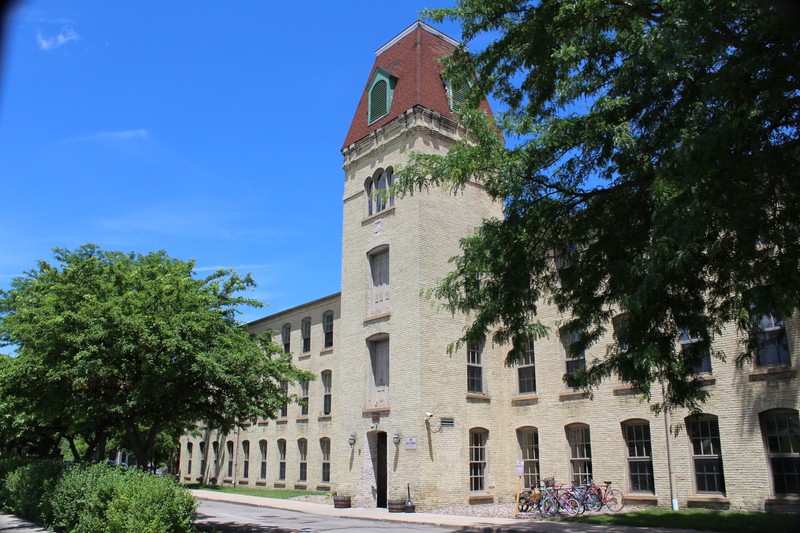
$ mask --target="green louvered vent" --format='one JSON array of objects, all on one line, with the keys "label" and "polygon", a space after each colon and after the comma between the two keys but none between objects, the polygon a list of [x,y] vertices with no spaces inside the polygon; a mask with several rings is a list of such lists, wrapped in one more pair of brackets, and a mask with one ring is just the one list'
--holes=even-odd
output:
[{"label": "green louvered vent", "polygon": [[388,113],[388,83],[384,80],[378,80],[372,88],[370,95],[370,106],[369,121],[373,122]]},{"label": "green louvered vent", "polygon": [[452,111],[457,111],[461,109],[465,102],[466,98],[466,90],[467,88],[461,85],[455,85],[452,83],[448,83],[448,94],[450,102],[450,107]]}]

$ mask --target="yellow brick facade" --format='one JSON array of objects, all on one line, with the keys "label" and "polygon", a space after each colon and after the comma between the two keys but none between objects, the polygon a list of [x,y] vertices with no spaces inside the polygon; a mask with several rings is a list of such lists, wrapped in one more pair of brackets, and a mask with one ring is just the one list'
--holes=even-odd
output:
[{"label": "yellow brick facade", "polygon": [[[492,202],[480,187],[472,184],[455,193],[433,190],[383,202],[386,208],[369,214],[366,183],[382,171],[400,168],[412,152],[443,154],[465,133],[453,119],[416,105],[371,134],[344,148],[342,292],[265,318],[250,324],[252,331],[274,330],[278,341],[284,324],[292,327],[291,348],[297,366],[321,378],[309,384],[309,415],[303,416],[298,405],[288,405],[287,417],[250,425],[230,435],[205,434],[185,437],[181,443],[181,480],[205,479],[227,484],[329,490],[352,497],[355,506],[386,506],[386,499],[405,499],[408,487],[419,510],[454,504],[513,501],[518,482],[517,465],[522,458],[518,434],[520,428],[535,428],[538,436],[538,472],[570,485],[573,478],[568,428],[575,424],[589,429],[591,470],[595,481],[610,480],[632,501],[666,507],[671,505],[666,446],[668,437],[672,442],[678,505],[740,509],[797,509],[797,497],[777,494],[762,427],[762,414],[778,409],[796,418],[799,409],[797,363],[800,352],[800,319],[786,319],[791,365],[766,369],[739,367],[733,362],[741,346],[733,327],[714,342],[714,348],[727,354],[727,361],[712,359],[712,373],[703,375],[711,396],[702,411],[717,420],[725,490],[704,493],[697,484],[696,463],[685,423],[688,411],[673,411],[669,437],[662,416],[655,416],[647,404],[618,381],[604,382],[591,397],[567,388],[561,379],[567,369],[563,346],[556,333],[535,342],[536,393],[520,394],[516,369],[504,366],[506,347],[486,345],[483,350],[482,393],[468,393],[466,349],[448,356],[447,345],[459,336],[470,318],[451,314],[423,295],[452,268],[447,260],[459,253],[458,239],[471,233],[485,218],[502,217],[501,205]],[[633,491],[624,425],[634,420],[649,427],[653,486],[650,492]],[[471,429],[485,434],[485,466],[479,491],[470,479]],[[388,299],[374,308],[372,260],[388,252]],[[388,382],[377,394],[373,367],[379,344],[388,342]],[[555,332],[563,319],[553,307],[541,304],[539,318]],[[323,349],[323,314],[332,312],[334,317],[333,348]],[[322,411],[324,392],[322,372],[331,372],[331,414]],[[304,319],[311,320],[311,350],[302,352],[301,325]],[[323,438],[330,442],[330,480],[323,480]],[[300,440],[307,442],[306,480],[300,480]],[[606,347],[602,341],[588,350],[586,360],[603,357]],[[279,441],[286,442],[285,479],[280,479]],[[227,441],[234,442],[233,474],[228,475]],[[266,472],[261,472],[259,441],[266,441]],[[200,472],[200,443],[206,441],[206,472]],[[249,443],[248,476],[244,476],[243,442]],[[219,471],[214,463],[212,441],[219,441]],[[190,473],[188,446],[192,446]]]}]

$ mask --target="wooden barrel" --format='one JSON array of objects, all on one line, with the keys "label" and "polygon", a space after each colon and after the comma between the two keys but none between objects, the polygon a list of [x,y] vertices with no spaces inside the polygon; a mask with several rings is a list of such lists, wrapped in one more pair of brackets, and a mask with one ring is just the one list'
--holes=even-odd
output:
[{"label": "wooden barrel", "polygon": [[333,497],[334,503],[334,508],[351,508],[351,496],[337,496],[339,495]]},{"label": "wooden barrel", "polygon": [[388,500],[388,511],[391,513],[400,513],[405,512],[405,500]]}]

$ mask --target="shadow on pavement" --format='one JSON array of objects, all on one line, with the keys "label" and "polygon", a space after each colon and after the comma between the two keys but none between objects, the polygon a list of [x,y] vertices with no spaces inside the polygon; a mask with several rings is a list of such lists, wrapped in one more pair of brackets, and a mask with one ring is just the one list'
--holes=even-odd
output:
[{"label": "shadow on pavement", "polygon": [[233,522],[220,521],[209,515],[198,513],[195,522],[195,526],[198,531],[206,533],[294,533],[296,529],[287,529],[279,527],[265,525],[251,524],[244,524]]}]

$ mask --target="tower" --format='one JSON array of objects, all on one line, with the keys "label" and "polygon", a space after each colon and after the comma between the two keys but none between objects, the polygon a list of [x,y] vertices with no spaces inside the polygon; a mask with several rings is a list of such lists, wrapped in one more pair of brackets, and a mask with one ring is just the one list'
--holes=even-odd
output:
[{"label": "tower", "polygon": [[[465,398],[453,399],[452,391],[463,390],[466,359],[447,356],[447,344],[460,336],[467,319],[443,311],[420,293],[433,287],[451,269],[448,260],[459,253],[459,239],[471,233],[485,218],[501,216],[501,206],[493,202],[481,187],[471,184],[455,194],[435,189],[396,199],[389,193],[395,174],[412,153],[443,154],[466,133],[457,122],[439,58],[451,54],[457,42],[422,22],[416,22],[375,52],[377,56],[344,143],[343,252],[339,360],[334,409],[339,415],[334,442],[352,442],[349,460],[335,464],[339,492],[354,494],[358,506],[386,506],[387,498],[405,498],[407,484],[428,506],[447,487],[454,469],[464,470],[469,452],[463,439],[433,442],[432,434],[444,414],[449,419],[490,417],[489,405],[469,405]],[[487,102],[481,105],[491,114]]]}]

